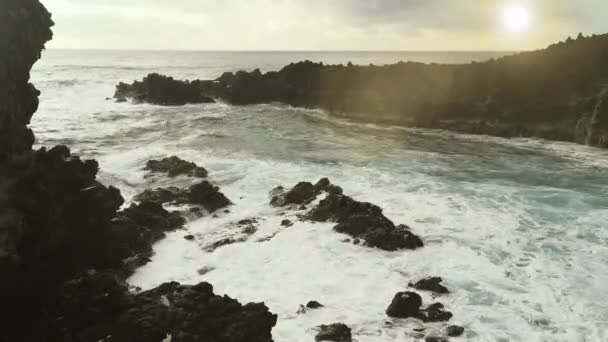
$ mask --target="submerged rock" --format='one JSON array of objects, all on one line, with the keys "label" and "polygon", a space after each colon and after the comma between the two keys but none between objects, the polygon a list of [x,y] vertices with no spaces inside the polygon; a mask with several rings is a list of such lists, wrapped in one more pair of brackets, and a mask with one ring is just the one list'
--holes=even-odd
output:
[{"label": "submerged rock", "polygon": [[342,323],[336,323],[329,325],[323,325],[319,327],[320,331],[315,337],[315,341],[324,341],[347,342],[351,342],[352,338],[351,329],[346,325]]},{"label": "submerged rock", "polygon": [[183,160],[176,156],[173,156],[159,160],[151,160],[146,163],[144,170],[156,173],[166,173],[170,177],[175,177],[181,175],[186,175],[199,178],[206,178],[208,174],[207,170],[198,166],[194,163]]},{"label": "submerged rock", "polygon": [[439,334],[434,334],[430,335],[427,335],[425,338],[425,342],[448,342],[448,340],[446,337]]},{"label": "submerged rock", "polygon": [[421,310],[421,319],[427,322],[440,322],[449,321],[453,317],[452,313],[444,310],[444,305],[440,303],[434,303],[425,308]]},{"label": "submerged rock", "polygon": [[414,288],[418,290],[429,291],[441,294],[445,294],[450,292],[446,287],[442,285],[443,279],[440,277],[430,277],[421,280],[412,285],[410,282],[409,286]]},{"label": "submerged rock", "polygon": [[409,227],[403,225],[397,226],[382,214],[382,209],[370,203],[363,202],[359,202],[345,195],[330,194],[308,213],[306,217],[310,220],[320,222],[332,221],[339,223],[333,228],[338,232],[347,234],[354,238],[364,240],[369,247],[376,247],[384,250],[391,251],[402,249],[414,249],[423,247],[423,243],[421,239],[410,231]]}]

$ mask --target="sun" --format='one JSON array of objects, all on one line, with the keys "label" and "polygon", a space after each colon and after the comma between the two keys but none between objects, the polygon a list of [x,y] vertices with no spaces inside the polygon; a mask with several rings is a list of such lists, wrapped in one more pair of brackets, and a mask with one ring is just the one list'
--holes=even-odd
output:
[{"label": "sun", "polygon": [[506,30],[510,32],[520,33],[529,31],[531,24],[531,14],[530,9],[524,6],[516,4],[511,4],[504,7],[501,12],[501,23]]}]

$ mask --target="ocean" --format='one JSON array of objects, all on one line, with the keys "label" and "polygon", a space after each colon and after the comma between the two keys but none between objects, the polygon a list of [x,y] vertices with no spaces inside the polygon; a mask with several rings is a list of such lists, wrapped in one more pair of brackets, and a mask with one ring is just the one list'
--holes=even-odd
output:
[{"label": "ocean", "polygon": [[[171,280],[191,285],[205,280],[213,284],[216,293],[229,295],[243,302],[264,302],[280,318],[272,333],[276,342],[314,341],[315,326],[337,322],[348,323],[357,342],[410,341],[414,321],[389,319],[384,312],[396,292],[407,290],[408,283],[429,276],[441,276],[452,293],[438,298],[454,316],[450,323],[466,327],[466,341],[608,341],[608,151],[569,143],[463,135],[440,131],[363,124],[335,118],[323,111],[299,109],[279,104],[232,106],[224,103],[163,107],[146,104],[116,103],[111,98],[118,81],[131,82],[155,71],[182,79],[215,79],[226,71],[261,69],[266,72],[305,59],[327,63],[383,64],[409,60],[432,63],[464,63],[502,56],[501,52],[200,52],[48,50],[34,68],[31,81],[41,90],[40,107],[32,121],[37,147],[65,144],[81,156],[99,160],[101,182],[118,187],[129,204],[133,196],[148,188],[191,185],[192,178],[145,177],[144,162],[174,154],[210,170],[210,178],[235,204],[228,212],[193,220],[181,231],[171,233],[156,245],[153,260],[130,278],[129,283],[145,290]],[[347,237],[332,231],[332,224],[300,222],[292,211],[283,213],[269,205],[268,192],[279,185],[290,187],[303,180],[314,182],[327,176],[353,198],[378,204],[392,221],[409,225],[425,241],[425,247],[415,251],[387,252],[342,242]],[[234,234],[238,220],[258,218],[258,231],[245,242],[233,244],[209,252],[204,249],[211,241]],[[297,315],[298,306],[311,300],[320,301],[326,308]],[[279,223],[286,218],[296,223],[287,229]],[[445,324],[429,324],[427,330],[441,329]],[[425,304],[434,301],[428,293],[422,293]],[[185,234],[195,234],[196,241],[184,240]]]}]

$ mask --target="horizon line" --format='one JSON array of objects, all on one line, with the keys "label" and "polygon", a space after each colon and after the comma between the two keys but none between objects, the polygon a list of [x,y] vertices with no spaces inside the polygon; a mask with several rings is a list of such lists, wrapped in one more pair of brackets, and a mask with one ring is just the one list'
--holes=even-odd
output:
[{"label": "horizon line", "polygon": [[240,50],[234,49],[178,49],[144,49],[100,48],[59,48],[51,47],[44,50],[51,51],[118,51],[141,52],[231,52],[240,53],[244,52],[279,53],[309,53],[313,52],[332,53],[359,52],[372,52],[407,53],[433,53],[442,52],[465,53],[514,53],[533,50],[460,50],[456,49],[436,50],[383,50],[379,49],[361,50],[319,50],[313,49],[309,50],[303,49],[247,49]]}]

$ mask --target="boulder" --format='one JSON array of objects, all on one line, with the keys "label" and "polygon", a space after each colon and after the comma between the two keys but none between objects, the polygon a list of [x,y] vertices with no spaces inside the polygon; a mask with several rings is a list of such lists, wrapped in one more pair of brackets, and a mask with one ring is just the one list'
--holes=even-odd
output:
[{"label": "boulder", "polygon": [[422,299],[417,293],[411,292],[398,292],[394,297],[391,303],[387,309],[386,314],[391,317],[400,318],[419,317],[420,309],[422,305]]},{"label": "boulder", "polygon": [[320,331],[318,333],[315,337],[315,341],[324,341],[347,342],[351,342],[352,340],[351,329],[346,325],[342,323],[337,323],[329,325],[322,325],[319,327]]},{"label": "boulder", "polygon": [[146,163],[144,170],[156,173],[166,173],[170,177],[175,177],[181,175],[187,175],[191,177],[204,178],[208,177],[208,172],[203,168],[198,166],[194,163],[186,161],[175,156],[171,156],[160,160],[151,160]]},{"label": "boulder", "polygon": [[425,322],[441,322],[450,320],[453,317],[452,313],[444,310],[444,305],[440,303],[435,303],[425,308],[422,307],[422,298],[416,292],[399,292],[394,297],[386,312],[388,316],[396,318],[414,318],[419,319]]}]

